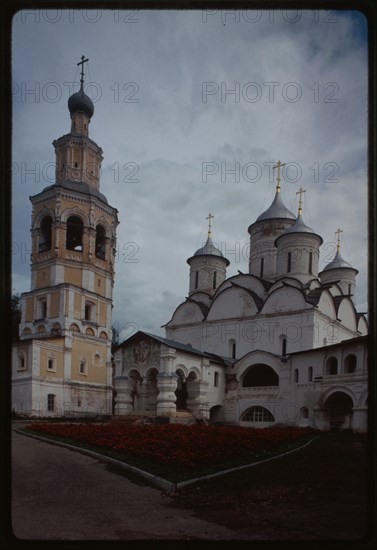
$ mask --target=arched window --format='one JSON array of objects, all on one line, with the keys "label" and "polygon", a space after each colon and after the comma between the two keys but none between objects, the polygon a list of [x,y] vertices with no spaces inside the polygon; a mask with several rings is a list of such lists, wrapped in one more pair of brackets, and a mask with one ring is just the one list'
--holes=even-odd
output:
[{"label": "arched window", "polygon": [[233,339],[229,340],[230,355],[232,359],[235,359],[236,357],[236,341]]},{"label": "arched window", "polygon": [[311,251],[309,254],[309,274],[312,274],[313,262],[313,254]]},{"label": "arched window", "polygon": [[348,295],[351,295],[352,291],[352,286],[350,282],[348,285]]},{"label": "arched window", "polygon": [[219,385],[219,374],[220,373],[216,372],[214,374],[214,387],[218,387]]},{"label": "arched window", "polygon": [[288,252],[287,259],[287,271],[288,273],[291,272],[291,263],[292,257],[291,252]]},{"label": "arched window", "polygon": [[329,375],[336,375],[338,371],[338,362],[336,358],[334,357],[329,357],[326,362],[326,374]]},{"label": "arched window", "polygon": [[42,221],[40,227],[40,231],[41,233],[39,243],[39,252],[47,251],[51,249],[52,235],[52,223],[53,221],[51,216],[45,216]]},{"label": "arched window", "polygon": [[288,338],[284,337],[282,339],[282,356],[284,356],[285,358],[287,351],[287,339]]},{"label": "arched window", "polygon": [[294,383],[298,383],[299,381],[299,373],[298,369],[294,369]]},{"label": "arched window", "polygon": [[82,252],[83,248],[83,222],[79,217],[75,216],[70,216],[67,221],[66,242],[66,249],[75,251]]},{"label": "arched window", "polygon": [[313,367],[310,366],[308,369],[308,382],[312,382],[313,380]]},{"label": "arched window", "polygon": [[215,270],[213,273],[213,289],[216,289],[217,283],[217,273]]},{"label": "arched window", "polygon": [[101,225],[97,225],[96,230],[95,254],[99,259],[105,260],[106,256],[106,233],[105,228]]},{"label": "arched window", "polygon": [[195,273],[195,289],[199,288],[198,287],[199,272],[197,270]]},{"label": "arched window", "polygon": [[250,367],[246,372],[243,378],[243,387],[279,386],[279,378],[275,371],[269,366],[264,364],[258,364]]},{"label": "arched window", "polygon": [[344,373],[353,373],[356,371],[357,359],[355,355],[354,354],[350,354],[345,358],[344,365]]},{"label": "arched window", "polygon": [[264,270],[264,259],[262,256],[261,260],[260,269],[260,278],[263,278]]},{"label": "arched window", "polygon": [[302,419],[308,419],[309,417],[309,411],[307,407],[302,407],[300,410],[300,415]]},{"label": "arched window", "polygon": [[274,418],[272,414],[266,408],[259,406],[255,406],[246,410],[241,417],[241,421],[250,422],[274,422]]}]

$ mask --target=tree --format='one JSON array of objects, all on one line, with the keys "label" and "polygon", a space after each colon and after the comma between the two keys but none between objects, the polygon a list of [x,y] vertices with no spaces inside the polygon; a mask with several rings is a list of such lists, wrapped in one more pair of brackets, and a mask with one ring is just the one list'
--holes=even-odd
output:
[{"label": "tree", "polygon": [[116,324],[112,325],[112,352],[118,346],[119,342],[119,326],[117,322]]},{"label": "tree", "polygon": [[19,327],[21,320],[21,297],[19,293],[12,294],[11,302],[12,322],[12,341],[19,341]]}]

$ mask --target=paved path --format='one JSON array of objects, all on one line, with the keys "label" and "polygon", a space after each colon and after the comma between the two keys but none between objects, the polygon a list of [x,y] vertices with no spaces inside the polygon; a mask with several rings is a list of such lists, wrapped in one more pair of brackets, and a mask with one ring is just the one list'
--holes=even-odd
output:
[{"label": "paved path", "polygon": [[217,524],[194,517],[193,512],[175,508],[171,503],[170,497],[121,471],[116,470],[112,466],[77,452],[39,441],[13,432],[12,437],[12,484],[13,488],[12,511],[12,524],[14,534],[21,539],[80,540],[195,540],[251,540],[246,536],[240,536],[234,531]]}]

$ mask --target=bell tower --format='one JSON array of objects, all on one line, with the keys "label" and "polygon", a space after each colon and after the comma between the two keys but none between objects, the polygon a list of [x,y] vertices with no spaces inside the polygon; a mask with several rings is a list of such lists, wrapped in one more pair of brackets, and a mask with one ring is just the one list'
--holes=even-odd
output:
[{"label": "bell tower", "polygon": [[[77,414],[91,412],[111,414],[112,403],[111,328],[117,218],[117,210],[108,204],[106,197],[99,191],[102,150],[89,136],[89,125],[94,112],[93,102],[84,92],[84,65],[88,60],[83,55],[80,62],[81,68],[80,89],[69,98],[68,105],[71,121],[71,131],[53,142],[56,158],[56,182],[30,198],[32,205],[32,220],[31,291],[22,295],[22,315],[19,348],[24,348],[15,359],[14,401],[21,400],[27,413],[35,414],[39,410],[51,415]],[[21,380],[31,375],[30,383]]]}]

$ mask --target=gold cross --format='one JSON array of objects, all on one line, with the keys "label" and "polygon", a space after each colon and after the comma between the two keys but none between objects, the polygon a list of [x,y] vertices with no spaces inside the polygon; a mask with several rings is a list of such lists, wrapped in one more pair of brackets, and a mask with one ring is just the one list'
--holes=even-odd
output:
[{"label": "gold cross", "polygon": [[306,192],[306,190],[301,187],[300,187],[299,191],[296,192],[296,194],[299,194],[299,202],[298,215],[301,215],[302,213],[302,194]]},{"label": "gold cross", "polygon": [[339,252],[340,248],[340,234],[344,231],[338,228],[336,232],[335,233],[337,240],[337,252]]},{"label": "gold cross", "polygon": [[77,66],[81,65],[81,76],[80,83],[83,84],[84,80],[84,63],[89,61],[88,57],[86,60],[84,55],[81,56],[81,60],[78,64],[77,62]]},{"label": "gold cross", "polygon": [[208,221],[208,237],[211,237],[211,221],[214,217],[210,212],[209,214],[206,218]]},{"label": "gold cross", "polygon": [[279,192],[280,192],[280,180],[281,182],[280,175],[280,168],[286,165],[284,164],[286,163],[281,163],[280,160],[278,160],[276,165],[274,167],[273,165],[273,170],[277,168],[278,172],[277,173],[277,182],[276,191]]}]

